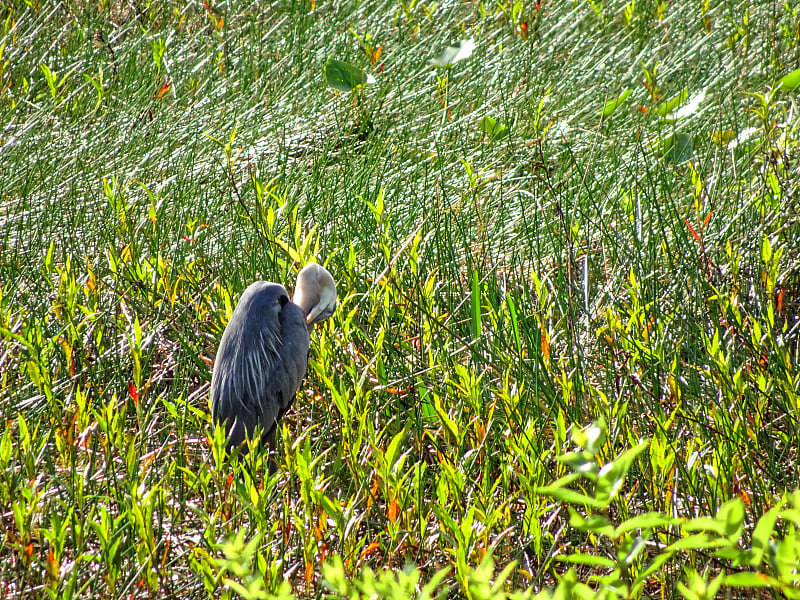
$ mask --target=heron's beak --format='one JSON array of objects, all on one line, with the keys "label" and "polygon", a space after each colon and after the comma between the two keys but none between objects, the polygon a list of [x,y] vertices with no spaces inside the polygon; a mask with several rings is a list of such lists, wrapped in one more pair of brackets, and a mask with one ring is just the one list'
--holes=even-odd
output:
[{"label": "heron's beak", "polygon": [[327,319],[332,316],[336,309],[337,305],[336,293],[335,289],[324,288],[318,302],[312,308],[306,317],[306,324],[310,327],[317,323]]},{"label": "heron's beak", "polygon": [[335,311],[336,307],[336,303],[334,303],[332,307],[322,307],[319,305],[315,306],[313,310],[306,316],[306,322],[308,326],[312,326],[331,317]]}]

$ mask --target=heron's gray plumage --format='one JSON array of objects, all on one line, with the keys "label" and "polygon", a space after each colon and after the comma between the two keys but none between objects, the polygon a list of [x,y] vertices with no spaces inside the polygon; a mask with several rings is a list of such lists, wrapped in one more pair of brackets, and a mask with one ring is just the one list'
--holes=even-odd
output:
[{"label": "heron's gray plumage", "polygon": [[211,387],[212,418],[215,425],[224,424],[228,451],[238,446],[245,440],[252,438],[256,428],[260,426],[263,440],[273,446],[277,423],[292,404],[307,370],[309,353],[309,328],[313,323],[331,315],[336,305],[335,283],[329,273],[312,262],[299,275],[295,295],[306,298],[300,305],[293,303],[282,285],[261,281],[251,284],[242,295],[223,334],[216,358]]}]

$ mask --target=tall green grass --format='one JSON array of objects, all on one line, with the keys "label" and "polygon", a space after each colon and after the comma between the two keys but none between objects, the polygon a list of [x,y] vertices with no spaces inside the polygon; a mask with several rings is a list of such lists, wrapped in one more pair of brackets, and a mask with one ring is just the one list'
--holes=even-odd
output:
[{"label": "tall green grass", "polygon": [[[784,78],[799,65],[798,8],[780,2],[257,2],[38,2],[0,3],[0,415],[0,594],[11,596],[258,596],[262,593],[391,597],[402,590],[488,599],[519,590],[629,597],[751,592],[757,582],[794,598],[800,585],[787,557],[797,551],[798,423],[798,94]],[[280,473],[270,479],[259,454],[246,469],[223,458],[208,415],[208,385],[218,340],[241,292],[255,278],[292,283],[298,268],[311,259],[324,262],[337,279],[341,307],[329,324],[314,333],[308,380],[281,428]],[[373,75],[377,82],[344,94],[326,86],[322,64],[332,57]],[[474,39],[473,55],[444,69],[429,63],[448,43]]]}]

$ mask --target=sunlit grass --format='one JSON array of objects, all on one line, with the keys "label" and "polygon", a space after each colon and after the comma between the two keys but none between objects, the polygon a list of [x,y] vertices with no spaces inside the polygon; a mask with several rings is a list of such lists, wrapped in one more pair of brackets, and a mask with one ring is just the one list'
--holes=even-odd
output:
[{"label": "sunlit grass", "polygon": [[[790,592],[800,585],[780,561],[796,549],[792,514],[787,494],[798,488],[798,160],[796,94],[775,84],[798,65],[797,9],[778,3],[591,2],[441,3],[400,2],[56,3],[31,1],[0,7],[0,231],[0,527],[0,592],[13,596],[259,595],[261,589],[319,597],[324,576],[339,594],[431,587],[474,598],[593,579],[599,593],[613,594],[618,568],[628,596],[670,595],[743,570],[766,574]],[[314,258],[336,276],[341,308],[314,336],[307,381],[283,423],[279,474],[267,478],[263,456],[251,455],[247,469],[223,458],[208,416],[208,383],[220,335],[242,290],[257,278],[291,283],[301,265]],[[351,64],[377,81],[346,94],[327,87],[322,65],[330,58]],[[444,69],[428,63],[453,41],[474,39],[473,53]],[[668,546],[698,531],[725,537],[679,548]],[[580,431],[591,422],[604,423],[602,443],[590,443]],[[607,533],[633,521],[640,533]],[[715,523],[685,521],[722,512]],[[653,556],[664,556],[663,568],[647,570]],[[397,580],[367,574],[391,568]],[[758,550],[771,535],[777,552]]]}]

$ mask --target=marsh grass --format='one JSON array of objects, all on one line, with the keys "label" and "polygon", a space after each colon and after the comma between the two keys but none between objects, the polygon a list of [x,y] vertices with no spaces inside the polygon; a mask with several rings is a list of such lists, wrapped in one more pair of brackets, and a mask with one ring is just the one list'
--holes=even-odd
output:
[{"label": "marsh grass", "polygon": [[[3,596],[259,596],[264,590],[318,597],[327,588],[343,595],[450,594],[489,598],[518,588],[534,593],[559,582],[586,595],[696,597],[757,584],[742,572],[774,577],[771,588],[796,595],[799,583],[778,558],[796,550],[789,493],[798,487],[798,96],[774,84],[798,65],[798,9],[778,2],[560,2],[472,3],[370,2],[26,2],[0,4],[0,43],[0,332],[0,528],[0,590]],[[207,395],[216,344],[241,291],[255,278],[287,282],[308,259],[325,262],[338,281],[341,309],[313,338],[309,377],[283,424],[279,474],[269,479],[262,455],[226,460],[209,424]],[[331,56],[375,76],[376,83],[343,94],[326,86],[321,65]],[[452,41],[474,39],[473,55],[444,69],[427,63]],[[590,443],[580,431],[590,422],[602,423],[602,444]],[[670,546],[706,526],[705,544]],[[769,541],[781,552],[733,555]],[[663,516],[643,526],[634,518],[653,513]],[[689,519],[717,515],[722,527]],[[647,572],[647,558],[661,555],[659,568]],[[619,524],[638,523],[638,537]]]}]

